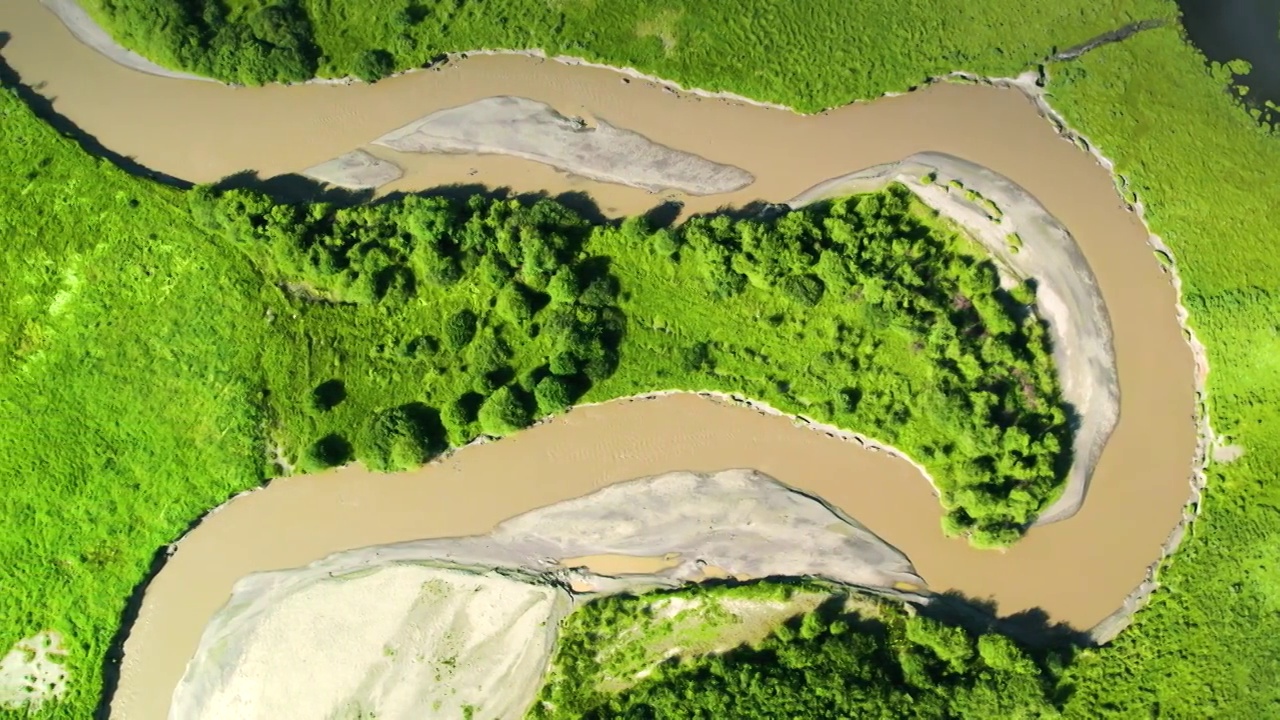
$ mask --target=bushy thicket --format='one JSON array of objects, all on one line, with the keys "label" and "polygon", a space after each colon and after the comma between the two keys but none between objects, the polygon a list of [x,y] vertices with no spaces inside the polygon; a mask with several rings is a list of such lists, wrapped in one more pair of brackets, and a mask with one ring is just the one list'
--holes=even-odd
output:
[{"label": "bushy thicket", "polygon": [[[657,719],[786,718],[790,720],[841,718],[968,718],[972,719],[1056,717],[1060,696],[1057,679],[1068,658],[1050,653],[1036,659],[1003,634],[973,635],[960,628],[906,611],[900,605],[881,602],[872,614],[843,614],[819,607],[779,626],[765,640],[722,653],[652,661],[660,663],[645,678],[617,677],[614,666],[600,663],[600,648],[607,644],[613,654],[628,656],[647,652],[645,626],[659,621],[649,613],[651,598],[615,596],[591,602],[566,619],[549,676],[550,680],[528,713],[530,718],[616,718]],[[704,602],[716,602],[718,590],[703,594]],[[602,689],[622,685],[621,693]]]},{"label": "bushy thicket", "polygon": [[[752,320],[762,331],[753,336],[740,327],[729,335],[712,333],[687,349],[684,373],[713,381],[734,362],[765,366],[776,360],[787,368],[761,394],[846,428],[858,429],[901,448],[930,468],[949,511],[944,524],[950,534],[967,534],[978,545],[1003,545],[1013,541],[1059,488],[1069,436],[1044,327],[1027,309],[1034,296],[1026,285],[1004,293],[993,263],[974,255],[972,245],[923,221],[906,188],[896,185],[882,192],[831,202],[768,220],[732,220],[724,216],[693,218],[674,234],[679,266],[704,284],[705,296],[680,291],[699,305],[721,305],[728,314],[758,312],[743,297],[766,295],[782,299],[781,311]],[[804,352],[783,355],[776,341],[798,331]],[[666,257],[673,236],[661,232],[649,237],[657,255]],[[731,375],[722,389],[743,392],[747,382]],[[735,347],[731,335],[749,339],[755,345]],[[812,332],[825,323],[828,333]]]},{"label": "bushy thicket", "polygon": [[[258,5],[234,18],[222,0],[96,0],[103,16],[110,19],[108,26],[122,43],[160,64],[236,84],[301,81],[314,77],[318,70],[321,53],[315,42],[309,17],[300,0],[279,0]],[[380,66],[376,59],[366,63],[365,72],[389,72],[384,59]]]},{"label": "bushy thicket", "polygon": [[[1068,432],[1043,326],[1028,308],[1035,297],[1026,286],[1003,292],[994,265],[974,254],[972,244],[924,221],[905,187],[827,203],[767,220],[697,217],[676,228],[655,230],[636,217],[612,227],[593,227],[557,203],[415,198],[364,206],[278,205],[253,191],[198,189],[188,194],[196,220],[250,252],[304,315],[312,355],[319,345],[339,347],[331,361],[352,375],[379,376],[410,370],[431,376],[417,393],[384,385],[377,407],[366,398],[350,407],[317,401],[331,377],[306,392],[311,399],[278,409],[294,445],[302,435],[326,444],[307,452],[307,468],[345,455],[334,438],[349,438],[354,457],[379,470],[407,468],[478,435],[505,436],[544,415],[561,411],[596,387],[596,400],[667,386],[747,392],[895,444],[930,467],[948,509],[944,529],[986,547],[1012,543],[1059,488]],[[654,332],[654,301],[683,300],[676,334]],[[728,369],[735,362],[778,373],[763,389]],[[362,367],[351,358],[370,349],[387,361]],[[622,359],[628,367],[622,377],[612,378]]]},{"label": "bushy thicket", "polygon": [[[352,342],[342,323],[359,324],[363,315],[399,318],[412,332],[393,340],[398,346],[391,352],[406,362],[440,363],[436,375],[448,375],[431,391],[410,394],[410,400],[377,410],[356,401],[357,415],[346,412],[347,385],[339,378],[317,384],[309,402],[283,406],[280,416],[309,422],[318,441],[306,455],[306,467],[324,466],[324,458],[348,460],[337,439],[349,438],[354,458],[379,471],[414,468],[450,446],[464,444],[480,433],[498,437],[528,426],[537,416],[559,413],[616,369],[623,322],[615,301],[618,286],[605,264],[583,253],[589,228],[582,219],[550,200],[531,204],[475,198],[466,203],[412,196],[394,203],[342,208],[325,205],[273,205],[263,194],[239,190],[220,192],[202,186],[188,195],[195,218],[205,227],[248,251],[299,307],[300,313],[319,313],[311,322],[315,339],[334,329],[333,344]],[[388,350],[386,335],[375,349]],[[362,338],[352,347],[370,348]]]}]

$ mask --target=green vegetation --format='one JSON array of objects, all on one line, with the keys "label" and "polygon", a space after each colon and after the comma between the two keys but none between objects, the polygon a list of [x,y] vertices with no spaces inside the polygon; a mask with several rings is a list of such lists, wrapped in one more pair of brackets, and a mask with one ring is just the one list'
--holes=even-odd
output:
[{"label": "green vegetation", "polygon": [[1036,660],[1004,635],[977,636],[905,610],[902,605],[854,595],[824,593],[822,588],[763,584],[603,598],[589,603],[566,618],[546,684],[530,711],[529,718],[819,718],[842,717],[919,718],[989,718],[1054,716],[1066,694],[1058,684],[1064,658],[1050,654]]},{"label": "green vegetation", "polygon": [[[766,221],[697,217],[674,230],[653,231],[636,217],[614,227],[592,227],[556,203],[472,200],[466,204],[418,197],[355,208],[276,205],[250,191],[213,192],[204,187],[190,194],[194,217],[251,257],[282,294],[296,323],[280,323],[270,351],[284,358],[306,347],[306,370],[268,371],[273,444],[289,453],[313,447],[303,464],[313,468],[350,445],[356,458],[379,470],[404,469],[477,435],[505,436],[578,400],[601,400],[660,388],[721,390],[755,396],[783,409],[854,428],[897,446],[930,468],[948,511],[943,527],[983,547],[1012,543],[1060,488],[1059,461],[1069,437],[1043,325],[1025,309],[1030,291],[1003,292],[993,263],[974,256],[972,242],[934,227],[904,187],[895,186],[883,192],[814,206]],[[340,382],[343,401],[329,399]]]},{"label": "green vegetation", "polygon": [[[0,540],[0,562],[8,571],[0,624],[13,639],[53,626],[68,635],[71,695],[45,714],[81,718],[96,703],[103,658],[130,589],[143,577],[152,551],[175,537],[199,513],[259,478],[262,447],[281,432],[270,420],[272,403],[304,403],[332,375],[313,362],[308,380],[264,396],[261,391],[301,365],[278,329],[292,325],[299,339],[295,301],[268,286],[253,263],[196,230],[175,193],[127,178],[104,164],[88,161],[5,94],[0,101],[0,149],[8,162],[0,186],[0,219],[9,246],[1,262],[1,407],[8,421],[0,432],[1,509],[10,526]],[[1171,28],[1148,31],[1051,68],[1050,101],[1127,176],[1153,227],[1176,251],[1194,326],[1210,352],[1209,401],[1216,427],[1247,453],[1230,465],[1213,466],[1202,516],[1161,575],[1164,588],[1111,647],[1080,652],[1061,682],[1065,717],[1270,717],[1280,715],[1280,686],[1270,681],[1280,661],[1280,493],[1271,478],[1280,462],[1280,335],[1273,202],[1280,193],[1280,147],[1225,93],[1231,75],[1207,72],[1200,57]],[[539,46],[639,68],[689,85],[729,90],[810,110],[908,87],[958,66],[985,75],[1011,75],[1060,48],[1138,18],[1174,15],[1172,2],[1061,3],[1013,4],[1000,0],[967,3],[963,13],[936,3],[861,4],[734,2],[696,6],[679,2],[507,2],[508,13],[465,1],[425,12],[412,5],[404,50],[392,44],[405,31],[388,3],[305,2],[318,49],[318,73],[346,75],[366,53],[387,47],[396,67],[410,67],[443,50],[485,46]],[[234,42],[218,61],[206,43],[187,50],[156,32],[167,21],[162,4],[85,1],[129,45],[166,64],[196,69],[220,63],[225,77],[247,82],[296,74],[241,61]],[[762,667],[747,653],[725,655],[690,700],[708,705],[748,693],[725,678],[781,673],[767,686],[798,694],[808,681],[791,666]],[[656,675],[630,705],[667,703],[670,689],[690,686],[675,672],[669,685]],[[652,233],[655,257],[679,255],[677,233]],[[719,360],[715,347],[692,345],[685,357],[698,366]],[[236,0],[230,12],[239,19],[261,8],[257,0]],[[788,717],[832,717],[829,704],[809,712],[797,703]],[[674,311],[650,316],[654,328],[677,328]],[[367,305],[355,305],[364,324],[387,321]],[[826,657],[816,643],[786,662]],[[865,682],[894,677],[890,657]],[[662,24],[631,32],[663,7]],[[298,441],[319,444],[319,423]],[[367,388],[350,396],[375,407]],[[41,588],[38,606],[22,589]]]},{"label": "green vegetation", "polygon": [[1224,90],[1230,75],[1205,73],[1201,57],[1172,28],[1146,32],[1051,70],[1051,102],[1112,160],[1146,207],[1148,223],[1175,251],[1192,324],[1209,353],[1208,404],[1216,432],[1245,449],[1245,455],[1231,464],[1211,466],[1200,518],[1160,576],[1164,586],[1110,648],[1085,653],[1069,674],[1077,689],[1069,708],[1076,717],[1139,716],[1248,718],[1280,716],[1280,686],[1258,679],[1273,676],[1280,665],[1280,487],[1273,480],[1280,463],[1280,340],[1274,319],[1280,316],[1280,263],[1274,250],[1278,236],[1272,206],[1280,191],[1280,138],[1257,125]]},{"label": "green vegetation", "polygon": [[950,528],[984,544],[1008,543],[1050,498],[1058,483],[1052,470],[1065,430],[1042,327],[997,286],[994,268],[970,254],[970,242],[931,226],[902,188],[816,206],[767,222],[706,216],[674,229],[651,229],[638,219],[597,228],[555,203],[413,198],[363,207],[275,206],[253,192],[178,191],[129,176],[59,137],[6,89],[0,96],[0,145],[8,170],[0,181],[0,204],[9,250],[0,261],[1,374],[0,475],[5,481],[0,559],[13,587],[42,589],[38,607],[27,593],[8,593],[0,604],[0,625],[15,639],[52,627],[67,636],[70,692],[47,712],[85,718],[99,699],[103,663],[127,601],[157,552],[206,510],[290,465],[312,471],[357,458],[378,470],[405,468],[482,433],[503,434],[578,400],[598,400],[664,387],[742,391],[778,406],[876,434],[926,462],[943,488]]},{"label": "green vegetation", "polygon": [[433,2],[382,0],[80,0],[121,43],[162,64],[240,83],[350,76],[374,79],[393,71],[421,67],[448,52],[487,48],[532,48],[644,69],[661,77],[710,90],[724,89],[814,110],[921,84],[924,79],[962,69],[982,76],[1014,76],[1052,54],[1133,21],[1174,15],[1173,5],[1162,0],[1119,0],[1100,13],[1095,2],[1072,0],[1028,6],[1003,0],[971,0],[960,13],[951,0],[904,3],[831,3],[820,0],[728,0],[711,4],[694,0],[525,0]]},{"label": "green vegetation", "polygon": [[264,409],[264,353],[268,286],[245,258],[205,238],[191,222],[181,194],[128,176],[105,161],[96,161],[42,123],[7,88],[0,91],[0,151],[7,169],[0,177],[0,223],[7,243],[0,259],[0,515],[6,523],[0,538],[0,559],[6,591],[0,598],[1,654],[15,641],[52,627],[65,635],[68,696],[46,705],[51,716],[89,718],[99,699],[104,660],[133,588],[143,579],[153,554],[180,535],[192,520],[262,477]]}]

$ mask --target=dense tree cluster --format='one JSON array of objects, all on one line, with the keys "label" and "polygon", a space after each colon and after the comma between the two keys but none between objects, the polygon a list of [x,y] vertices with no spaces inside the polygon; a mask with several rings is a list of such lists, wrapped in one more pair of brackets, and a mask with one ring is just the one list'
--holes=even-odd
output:
[{"label": "dense tree cluster", "polygon": [[[100,0],[101,9],[111,20],[111,28],[123,44],[164,65],[197,73],[235,84],[256,84],[307,80],[315,76],[319,66],[320,52],[315,43],[310,20],[300,0],[279,0],[253,7],[234,20],[223,0]],[[363,71],[383,75],[389,73],[389,59],[378,56],[367,61]]]},{"label": "dense tree cluster", "polygon": [[[963,242],[923,221],[907,190],[897,185],[887,191],[833,201],[765,220],[699,216],[675,228],[653,230],[639,217],[611,226],[592,226],[557,202],[409,197],[394,201],[350,207],[276,204],[255,191],[196,188],[189,195],[194,218],[249,251],[312,314],[331,308],[336,343],[353,323],[402,324],[407,337],[353,340],[352,351],[372,344],[375,356],[397,343],[402,357],[434,359],[434,372],[456,376],[441,389],[406,399],[421,406],[415,421],[394,413],[374,422],[326,409],[340,388],[330,380],[310,390],[311,438],[349,437],[355,457],[380,470],[404,468],[480,434],[502,436],[567,407],[617,369],[629,314],[648,327],[653,306],[678,297],[686,305],[749,313],[748,296],[785,311],[757,321],[749,346],[731,347],[723,337],[748,337],[730,317],[674,348],[637,345],[619,392],[722,382],[730,392],[749,390],[740,375],[721,375],[720,362],[769,367],[762,353],[797,332],[807,352],[788,357],[773,385],[756,392],[898,446],[930,468],[947,509],[944,529],[988,547],[1014,542],[1059,487],[1069,434],[1043,325],[1028,309],[1035,296],[1027,286],[1003,291],[994,265],[964,249]],[[641,298],[627,302],[611,264],[623,257]],[[331,440],[309,454],[308,467],[345,456]],[[651,285],[655,272],[689,279],[671,286]],[[813,324],[832,324],[829,334],[813,336]],[[404,405],[388,395],[379,413]],[[820,398],[803,406],[797,393]]]},{"label": "dense tree cluster", "polygon": [[[880,438],[902,447],[927,465],[936,479],[948,512],[943,526],[951,534],[968,534],[978,545],[1004,545],[1014,541],[1061,484],[1061,470],[1070,439],[1044,326],[1027,308],[1035,296],[1028,285],[1002,291],[995,265],[970,253],[920,219],[913,209],[909,191],[897,184],[883,192],[853,197],[785,214],[773,220],[732,220],[724,215],[691,219],[679,232],[681,261],[697,268],[712,297],[726,300],[747,292],[779,292],[796,306],[793,315],[813,314],[821,302],[862,305],[867,316],[917,338],[914,348],[933,368],[926,382],[957,409],[947,421],[950,437],[926,438],[902,432],[914,421],[920,426],[918,388],[873,362],[886,327],[839,327],[833,342],[815,346],[810,370],[832,382],[839,377],[853,377],[857,387],[828,387],[830,412],[843,428],[876,428]],[[709,347],[695,345],[687,362],[692,370],[711,363]],[[657,253],[671,253],[668,235],[653,237]]]},{"label": "dense tree cluster", "polygon": [[[193,214],[200,223],[254,254],[263,268],[307,307],[340,308],[423,317],[401,351],[405,357],[436,357],[462,381],[454,398],[432,397],[385,409],[363,420],[350,419],[345,427],[317,421],[316,426],[330,431],[305,453],[304,466],[313,469],[349,459],[338,440],[349,436],[354,457],[375,470],[398,470],[417,466],[449,446],[464,444],[479,434],[501,436],[528,426],[535,418],[564,411],[588,388],[610,376],[616,368],[624,324],[615,302],[619,287],[604,259],[587,256],[583,244],[590,227],[562,206],[548,200],[530,205],[475,197],[467,203],[413,196],[397,202],[339,208],[327,205],[277,205],[259,193],[243,190],[218,191],[202,186],[189,194]],[[306,408],[312,415],[339,412],[347,391],[341,381],[327,380],[312,390]]]},{"label": "dense tree cluster", "polygon": [[[964,630],[911,612],[896,604],[883,603],[872,618],[813,610],[780,626],[765,640],[723,653],[665,660],[642,680],[612,677],[610,665],[601,666],[600,647],[610,646],[614,656],[630,658],[645,652],[643,634],[633,630],[654,622],[643,599],[617,596],[589,603],[570,617],[558,645],[550,680],[529,713],[532,718],[630,718],[638,719],[803,718],[931,718],[975,719],[1057,717],[1061,694],[1058,679],[1067,659],[1051,653],[1035,659],[1007,636],[995,634],[972,635]],[[615,647],[630,637],[637,648]],[[610,692],[620,681],[626,689]]]}]

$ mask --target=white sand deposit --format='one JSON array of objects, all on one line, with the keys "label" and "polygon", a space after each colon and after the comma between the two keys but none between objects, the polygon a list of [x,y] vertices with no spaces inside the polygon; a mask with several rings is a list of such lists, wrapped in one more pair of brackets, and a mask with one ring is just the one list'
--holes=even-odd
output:
[{"label": "white sand deposit", "polygon": [[[476,718],[519,717],[539,689],[560,621],[577,599],[569,586],[583,587],[585,596],[676,586],[701,575],[699,559],[739,576],[817,576],[844,584],[890,590],[897,581],[923,585],[906,558],[852,519],[814,499],[755,471],[733,470],[715,474],[673,473],[631,481],[513,518],[485,536],[409,542],[337,553],[303,568],[250,575],[236,584],[229,602],[211,620],[173,696],[169,717],[175,720],[298,718],[459,718],[470,708]],[[559,566],[561,558],[612,553],[654,556],[675,551],[686,561],[660,572],[609,578]]]},{"label": "white sand deposit", "polygon": [[460,718],[471,708],[477,718],[519,717],[538,686],[559,619],[569,604],[566,592],[551,587],[487,574],[391,562],[372,570],[344,576],[340,563],[325,562],[302,570],[253,575],[238,585],[233,602],[207,628],[201,648],[174,696],[169,717],[184,720],[311,718]]},{"label": "white sand deposit", "polygon": [[62,637],[58,632],[46,631],[18,641],[0,661],[0,709],[23,710],[35,710],[48,701],[64,694],[67,688],[68,674],[60,659],[66,652],[62,645]]},{"label": "white sand deposit", "polygon": [[850,517],[823,502],[753,470],[733,470],[710,474],[677,472],[611,485],[588,495],[526,513],[498,524],[487,536],[412,541],[371,549],[367,563],[434,558],[453,563],[526,568],[540,573],[562,573],[561,559],[596,555],[673,556],[680,561],[659,572],[628,577],[686,581],[703,577],[703,566],[719,567],[730,575],[756,577],[812,575],[855,586],[894,587],[896,583],[925,586],[907,558]]},{"label": "white sand deposit", "polygon": [[94,21],[76,0],[41,0],[42,4],[55,14],[63,23],[77,40],[105,56],[112,61],[136,71],[167,78],[216,82],[208,78],[193,74],[171,70],[155,63],[142,56],[119,45],[110,34]]},{"label": "white sand deposit", "polygon": [[393,163],[374,156],[362,150],[356,150],[307,169],[300,174],[322,182],[352,190],[374,189],[403,177],[403,170]]},{"label": "white sand deposit", "polygon": [[[901,182],[944,217],[962,227],[990,253],[1004,275],[1019,279],[1033,278],[1036,283],[1037,313],[1049,326],[1053,354],[1064,398],[1080,419],[1073,438],[1073,460],[1062,495],[1037,518],[1038,526],[1072,517],[1082,506],[1092,473],[1119,419],[1120,394],[1110,318],[1096,279],[1077,243],[1063,225],[1037,200],[1013,181],[984,167],[950,155],[928,152],[913,155],[899,162],[877,166],[826,181],[795,197],[789,204],[795,208],[824,199],[876,190],[891,182]],[[970,189],[995,205],[997,213],[966,196]],[[1022,245],[1016,249],[1008,241],[1015,232]],[[963,189],[949,187],[952,180],[961,182]],[[921,182],[930,173],[936,178],[930,183]]]},{"label": "white sand deposit", "polygon": [[636,132],[620,128],[596,117],[593,127],[583,121],[566,118],[544,103],[520,97],[501,96],[482,99],[457,107],[437,111],[378,138],[373,143],[403,152],[430,153],[468,153],[509,155],[553,166],[566,172],[599,181],[621,184],[656,192],[671,189],[694,195],[710,195],[732,192],[754,183],[752,174],[733,166],[717,163],[694,154],[663,146]]}]

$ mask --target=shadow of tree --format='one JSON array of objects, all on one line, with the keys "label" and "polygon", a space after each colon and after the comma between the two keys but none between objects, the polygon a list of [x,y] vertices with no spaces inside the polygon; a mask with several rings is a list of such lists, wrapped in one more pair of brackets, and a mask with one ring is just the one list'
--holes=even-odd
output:
[{"label": "shadow of tree", "polygon": [[931,594],[930,602],[920,608],[921,614],[949,624],[961,626],[975,633],[1002,633],[1031,648],[1046,650],[1073,647],[1086,647],[1095,645],[1089,633],[1073,627],[1066,623],[1052,621],[1044,609],[1034,608],[1010,615],[1001,617],[995,602],[988,599],[973,598],[953,590]]},{"label": "shadow of tree", "polygon": [[[40,93],[41,87],[26,84],[0,53],[0,85],[14,92],[22,102],[28,106],[37,117],[62,135],[75,141],[90,155],[110,162],[128,173],[156,181],[169,186],[184,189],[191,187],[192,183],[144,166],[133,158],[110,150],[95,137],[58,112],[54,107],[56,98],[47,97]],[[0,52],[12,38],[10,33],[0,32]]]}]

